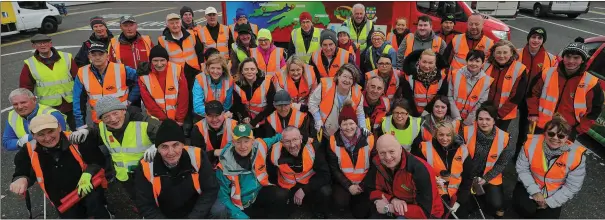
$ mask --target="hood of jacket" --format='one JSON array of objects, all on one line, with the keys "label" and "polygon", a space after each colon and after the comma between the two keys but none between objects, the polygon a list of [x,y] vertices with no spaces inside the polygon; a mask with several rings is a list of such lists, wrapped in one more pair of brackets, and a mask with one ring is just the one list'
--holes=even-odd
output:
[{"label": "hood of jacket", "polygon": [[[417,50],[412,52],[404,59],[403,67],[403,71],[407,74],[411,75],[415,77],[417,73],[417,64],[423,51],[421,50]],[[444,57],[440,54],[436,52],[436,68],[438,72],[442,70],[443,69],[448,67],[448,63]]]}]

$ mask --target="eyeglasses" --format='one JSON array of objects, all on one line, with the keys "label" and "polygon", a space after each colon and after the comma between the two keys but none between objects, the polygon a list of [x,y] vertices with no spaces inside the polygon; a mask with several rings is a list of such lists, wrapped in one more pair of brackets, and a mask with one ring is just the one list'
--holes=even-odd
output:
[{"label": "eyeglasses", "polygon": [[271,41],[268,39],[259,39],[258,42],[261,42],[266,43]]},{"label": "eyeglasses", "polygon": [[407,112],[393,112],[393,115],[396,115],[405,116],[410,114]]},{"label": "eyeglasses", "polygon": [[393,64],[391,63],[389,63],[379,62],[378,65],[383,66],[389,66]]},{"label": "eyeglasses", "polygon": [[567,137],[567,135],[560,133],[557,134],[557,133],[549,131],[548,133],[547,131],[547,135],[551,138],[555,137],[556,135],[558,139],[563,139]]},{"label": "eyeglasses", "polygon": [[296,144],[297,143],[302,139],[299,138],[295,138],[291,140],[284,140],[280,141],[283,143],[281,144],[287,145],[291,145],[292,143]]}]

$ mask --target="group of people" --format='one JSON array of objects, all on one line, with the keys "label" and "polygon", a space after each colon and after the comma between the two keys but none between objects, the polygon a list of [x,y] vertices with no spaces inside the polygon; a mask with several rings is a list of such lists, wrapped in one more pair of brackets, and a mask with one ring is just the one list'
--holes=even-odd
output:
[{"label": "group of people", "polygon": [[[352,7],[352,15],[335,31],[314,27],[312,14],[303,11],[299,18],[300,27],[293,30],[288,48],[275,47],[270,31],[249,22],[246,14],[238,10],[235,23],[228,26],[219,23],[217,10],[209,6],[205,11],[206,25],[195,24],[193,10],[187,6],[166,16],[166,28],[154,44],[150,37],[139,33],[135,17],[122,17],[120,21],[121,35],[113,37],[102,17],[93,17],[89,22],[93,32],[76,56],[54,49],[50,37],[38,33],[31,40],[36,53],[25,60],[18,87],[8,95],[13,107],[9,114],[1,145],[9,150],[18,150],[10,191],[23,195],[36,181],[63,218],[110,218],[105,194],[108,184],[119,184],[127,193],[138,215],[145,218],[288,218],[297,206],[310,206],[314,218],[327,218],[333,206],[358,218],[466,218],[477,209],[496,218],[504,217],[503,171],[513,160],[518,174],[513,199],[517,213],[526,218],[559,218],[562,207],[580,190],[585,176],[585,148],[573,140],[588,131],[601,111],[603,100],[602,82],[585,70],[589,55],[583,42],[571,42],[562,52],[560,62],[544,48],[548,33],[541,27],[531,28],[524,48],[517,48],[510,41],[489,39],[483,32],[483,16],[471,14],[465,34],[452,30],[456,21],[453,15],[444,15],[439,32],[433,31],[431,16],[419,16],[416,31],[410,32],[407,18],[398,18],[388,34],[375,30],[373,22],[366,18],[364,5],[358,3]],[[509,124],[516,118],[520,121],[517,146],[510,146]]]}]

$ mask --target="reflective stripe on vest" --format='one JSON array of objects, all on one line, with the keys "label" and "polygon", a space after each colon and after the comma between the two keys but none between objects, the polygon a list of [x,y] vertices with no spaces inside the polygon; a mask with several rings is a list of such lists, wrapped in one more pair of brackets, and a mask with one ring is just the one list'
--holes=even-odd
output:
[{"label": "reflective stripe on vest", "polygon": [[53,64],[53,68],[52,70],[33,56],[24,61],[28,67],[32,77],[36,82],[35,89],[35,93],[38,98],[39,103],[50,106],[59,106],[64,98],[69,103],[73,103],[73,88],[74,82],[70,71],[72,66],[71,62],[72,58],[72,54],[64,52],[57,51],[58,55],[60,58],[57,62]]},{"label": "reflective stripe on vest", "polygon": [[413,142],[420,133],[421,125],[420,126],[421,121],[420,118],[409,116],[407,120],[410,120],[410,124],[407,128],[402,130],[395,127],[392,123],[392,115],[388,115],[383,121],[382,124],[383,134],[390,134],[395,136],[399,143],[406,151],[410,152]]},{"label": "reflective stripe on vest", "polygon": [[[551,67],[541,75],[544,83],[539,101],[537,126],[543,129],[547,122],[551,120],[554,114],[557,110],[556,105],[560,96],[559,86],[558,77],[559,74],[557,68],[559,67]],[[587,103],[586,96],[589,91],[598,84],[598,79],[588,72],[584,72],[582,78],[578,84],[573,98],[574,100],[574,113],[575,117],[578,122],[583,118],[587,111]]]},{"label": "reflective stripe on vest", "polygon": [[280,187],[284,188],[289,189],[293,187],[298,183],[304,184],[308,184],[310,178],[316,173],[313,169],[313,165],[315,158],[315,151],[312,145],[308,144],[303,147],[304,149],[302,152],[303,168],[301,172],[299,173],[294,172],[287,163],[279,164],[278,161],[281,155],[282,147],[282,143],[276,143],[273,147],[271,153],[271,162],[279,168],[278,177],[278,183]]},{"label": "reflective stripe on vest", "polygon": [[[140,77],[145,85],[147,90],[151,95],[154,99],[156,104],[161,108],[168,118],[175,120],[176,116],[176,109],[178,104],[179,84],[179,77],[181,74],[181,66],[175,63],[168,62],[166,79],[165,86],[165,90],[162,90],[159,82],[157,78],[155,73],[151,73]],[[151,115],[148,109],[147,114]]]},{"label": "reflective stripe on vest", "polygon": [[313,53],[312,58],[313,62],[317,68],[321,77],[335,77],[336,73],[340,68],[344,64],[348,63],[350,54],[345,50],[341,48],[338,48],[336,53],[337,53],[335,57],[333,59],[332,63],[329,67],[329,70],[326,70],[324,66],[322,56],[321,57],[322,50],[318,50]]},{"label": "reflective stripe on vest", "polygon": [[[200,185],[199,176],[199,171],[201,167],[202,162],[202,158],[197,155],[201,155],[201,149],[196,147],[184,146],[182,150],[186,151],[190,158],[191,164],[195,171],[191,173],[191,176],[194,188],[197,192],[201,196],[202,192]],[[154,172],[154,162],[146,162],[143,158],[140,161],[142,167],[143,173],[147,180],[151,183],[154,197],[157,207],[160,207],[159,203],[158,198],[161,192],[161,176],[156,176]]]},{"label": "reflective stripe on vest", "polygon": [[[483,174],[485,174],[491,170],[494,166],[503,151],[508,145],[509,137],[508,133],[496,127],[494,127],[496,133],[491,145],[490,150],[488,154]],[[473,159],[475,152],[477,132],[477,129],[476,124],[464,127],[463,137],[465,138],[465,142],[469,152],[469,154]],[[498,185],[502,184],[502,172],[496,176],[496,177],[488,182],[493,185]]]},{"label": "reflective stripe on vest", "polygon": [[[30,134],[30,130],[25,130],[25,124],[26,122],[29,126],[29,121],[20,116],[15,110],[11,110],[8,115],[8,122],[10,126],[13,130],[17,137],[18,138],[22,137],[27,134]],[[38,104],[38,109],[36,115],[36,116],[44,114],[50,115],[54,112],[58,112],[59,111],[51,107],[40,104]]]},{"label": "reflective stripe on vest", "polygon": [[374,147],[374,138],[371,134],[367,139],[368,144],[360,149],[357,156],[357,160],[355,165],[353,165],[352,161],[344,146],[337,146],[334,136],[330,136],[330,148],[335,154],[338,159],[338,162],[340,169],[347,178],[354,184],[360,184],[363,180],[370,167],[370,153]]},{"label": "reflective stripe on vest", "polygon": [[[375,62],[374,64],[373,53],[373,46],[369,47],[371,48],[368,48],[369,57],[369,61],[371,65],[373,70],[377,69]],[[383,49],[382,54],[384,55],[388,55],[390,49],[392,49],[392,46],[387,44]]]},{"label": "reflective stripe on vest", "polygon": [[354,22],[349,17],[343,24],[349,28],[350,39],[354,41],[355,44],[359,47],[360,51],[364,51],[366,49],[367,45],[367,40],[369,32],[373,27],[373,22],[370,20],[366,20],[366,22],[359,34],[356,31],[354,27]]},{"label": "reflective stripe on vest", "polygon": [[[505,80],[503,80],[501,85],[496,85],[500,92],[500,97],[498,109],[502,107],[502,106],[510,97],[514,84],[521,75],[526,68],[521,62],[517,61],[513,61],[505,74]],[[513,119],[517,117],[517,106],[515,106],[507,115],[502,118],[502,120],[509,120]],[[486,74],[491,75],[494,66],[488,63],[485,69]]]},{"label": "reflective stripe on vest", "polygon": [[438,153],[436,153],[432,143],[432,141],[421,142],[421,150],[426,159],[427,163],[432,167],[435,174],[439,175],[442,170],[447,170],[447,168],[445,164],[441,158],[440,157]]},{"label": "reflective stripe on vest", "polygon": [[107,128],[104,122],[99,123],[100,136],[105,146],[113,159],[116,172],[116,178],[121,181],[128,181],[128,173],[133,169],[129,167],[137,166],[139,161],[143,155],[144,152],[153,144],[147,134],[148,122],[132,121],[129,123],[124,131],[122,142],[121,144],[114,135]]},{"label": "reflective stripe on vest", "polygon": [[[336,96],[336,88],[334,83],[333,78],[326,77],[321,79],[321,93],[323,98],[321,99],[319,108],[322,121],[325,123],[328,117],[333,111],[334,102],[338,101],[338,98]],[[361,99],[362,92],[361,91],[361,87],[356,84],[351,88],[350,97],[346,97],[353,102],[353,108],[357,109],[362,100]],[[335,109],[338,113],[342,109]],[[340,103],[340,108],[343,103]]]},{"label": "reflective stripe on vest", "polygon": [[[556,61],[556,57],[552,54],[544,50],[544,58],[542,62],[538,63],[536,62],[538,66],[541,70],[537,74],[542,73],[540,72],[545,71],[549,68],[555,66]],[[517,60],[520,62],[523,62],[523,55],[525,51],[525,47],[517,49],[518,55],[519,56]],[[527,66],[530,65],[534,64],[532,63],[522,63],[529,69],[528,74],[529,74],[533,76],[531,72],[533,68],[533,66]],[[542,64],[541,66],[540,68],[540,64]]]},{"label": "reflective stripe on vest", "polygon": [[261,69],[265,74],[266,75],[276,75],[279,70],[281,69],[280,65],[282,60],[284,60],[283,52],[284,52],[283,48],[276,47],[270,54],[269,59],[268,61],[264,60],[264,58],[262,54],[258,48],[251,48],[250,51],[251,57],[255,59],[259,69]]},{"label": "reflective stripe on vest", "polygon": [[[110,44],[111,48],[113,48],[113,54],[116,60],[116,63],[122,63],[121,58],[121,53],[120,48],[121,44],[119,43],[118,39],[114,37],[114,38],[111,39]],[[141,35],[141,38],[144,44],[146,51],[147,56],[148,58],[150,53],[151,47],[151,40],[149,36],[147,35]],[[133,56],[135,66],[137,62],[137,58]],[[128,45],[128,47],[132,47],[134,45]],[[147,61],[145,60],[139,60],[142,61]],[[136,66],[134,67],[136,70]]]},{"label": "reflective stripe on vest", "polygon": [[[228,26],[233,36],[233,40],[236,41],[237,41],[239,35],[235,30],[235,25],[238,23],[236,23]],[[258,35],[258,25],[250,23],[248,23],[250,26],[254,35]]]},{"label": "reflective stripe on vest", "polygon": [[232,141],[233,129],[237,124],[237,121],[230,119],[225,119],[223,123],[222,130],[222,137],[220,146],[213,146],[211,140],[210,142],[210,138],[208,130],[210,127],[208,126],[206,118],[205,118],[195,124],[197,125],[199,131],[203,136],[205,141],[206,147],[205,151],[208,151],[216,149],[221,149],[225,147],[226,145]]},{"label": "reflective stripe on vest", "polygon": [[234,90],[241,98],[241,103],[247,106],[250,113],[253,118],[261,112],[267,105],[267,97],[266,97],[271,85],[272,76],[268,75],[257,89],[253,92],[250,101],[247,97],[246,93],[237,85],[235,85]]},{"label": "reflective stripe on vest", "polygon": [[227,59],[229,59],[228,43],[230,38],[229,33],[229,29],[226,25],[218,24],[220,27],[216,42],[212,37],[209,31],[207,26],[203,26],[198,32],[198,36],[205,49],[210,48],[216,48],[220,53],[222,55]]},{"label": "reflective stripe on vest", "polygon": [[[239,48],[236,43],[232,43],[231,48],[232,46],[232,50],[236,53],[237,58],[240,63],[246,58],[248,58],[248,56],[245,52],[245,51]],[[203,68],[204,68],[203,64],[202,67]],[[203,73],[203,70],[202,71]]]},{"label": "reflective stripe on vest", "polygon": [[208,78],[210,78],[210,76],[202,72],[196,76],[196,81],[204,91],[204,98],[205,102],[208,102],[213,100],[217,100],[221,102],[221,103],[225,103],[226,97],[227,97],[227,93],[229,88],[233,87],[233,82],[231,76],[227,78],[223,76],[220,77],[224,77],[221,81],[222,85],[221,86],[220,91],[218,91],[213,88],[209,85]]},{"label": "reflective stripe on vest", "polygon": [[[467,41],[466,34],[458,34],[453,38],[452,43],[453,49],[452,54],[453,52],[453,58],[451,62],[451,69],[459,69],[466,65],[466,57],[470,50]],[[481,50],[485,53],[487,59],[489,55],[489,50],[493,44],[492,40],[485,36],[482,36],[482,38],[478,44],[472,49]]]},{"label": "reflective stripe on vest", "polygon": [[304,64],[304,69],[301,82],[297,88],[294,81],[288,72],[286,66],[281,69],[281,73],[276,75],[277,79],[276,83],[274,83],[277,90],[282,89],[286,90],[290,95],[292,99],[292,103],[296,103],[307,104],[308,97],[313,89],[317,87],[317,83],[315,74],[313,69],[309,64]]},{"label": "reflective stripe on vest", "polygon": [[196,54],[195,47],[196,41],[194,35],[190,34],[182,43],[182,48],[176,43],[172,41],[167,41],[163,35],[158,38],[160,45],[166,49],[168,53],[170,62],[173,62],[183,66],[186,64],[195,69],[200,70],[200,65],[198,62],[198,58]]},{"label": "reflective stripe on vest", "polygon": [[117,64],[109,61],[104,77],[103,75],[103,85],[100,84],[99,81],[91,69],[91,64],[87,65],[80,68],[78,72],[78,76],[88,95],[88,102],[91,107],[91,119],[96,123],[100,123],[95,110],[94,110],[97,100],[104,96],[111,96],[115,97],[125,105],[128,105],[129,88],[126,83],[126,72],[124,64]]},{"label": "reflective stripe on vest", "polygon": [[305,49],[305,45],[304,40],[302,34],[302,28],[298,28],[291,32],[291,37],[293,44],[295,47],[295,52],[296,56],[303,60],[304,62],[308,64],[312,54],[320,49],[320,34],[323,29],[315,28],[314,26],[313,35],[309,44],[309,48]]},{"label": "reflective stripe on vest", "polygon": [[473,90],[468,92],[467,83],[467,78],[457,69],[452,72],[453,82],[455,84],[449,84],[450,88],[459,88],[453,90],[453,96],[456,106],[460,111],[461,118],[464,120],[472,111],[476,105],[477,105],[482,94],[488,90],[494,80],[492,77],[488,76],[481,77],[471,89]]},{"label": "reflective stripe on vest", "polygon": [[[289,120],[286,126],[291,126],[295,127],[300,128],[305,117],[306,117],[306,113],[304,113],[294,108],[291,108],[291,115]],[[278,111],[274,111],[267,119],[267,120],[276,133],[281,133],[285,127],[283,127],[281,122],[280,117],[277,112]]]},{"label": "reflective stripe on vest", "polygon": [[401,42],[397,42],[397,40],[396,35],[391,32],[389,32],[387,36],[388,41],[392,44],[389,44],[396,50],[394,51],[398,51],[399,47],[399,43]]},{"label": "reflective stripe on vest", "polygon": [[[401,72],[393,67],[391,76],[389,81],[389,85],[385,88],[385,92],[384,95],[385,95],[391,100],[393,100],[395,94],[398,88],[400,80]],[[375,69],[371,71],[366,73],[365,78],[366,82],[373,77],[378,76],[378,71],[379,70]]]},{"label": "reflective stripe on vest", "polygon": [[437,94],[443,83],[446,77],[445,70],[440,71],[441,77],[437,84],[430,84],[428,90],[423,83],[415,80],[412,75],[407,75],[406,78],[411,89],[414,93],[414,100],[418,113],[423,113],[424,109],[433,98]]},{"label": "reflective stripe on vest", "polygon": [[[404,40],[406,41],[406,49],[404,52],[404,57],[407,57],[410,53],[414,51],[415,36],[412,32],[406,36]],[[432,40],[431,45],[432,52],[439,53],[441,46],[442,40],[439,36],[435,35]]]}]

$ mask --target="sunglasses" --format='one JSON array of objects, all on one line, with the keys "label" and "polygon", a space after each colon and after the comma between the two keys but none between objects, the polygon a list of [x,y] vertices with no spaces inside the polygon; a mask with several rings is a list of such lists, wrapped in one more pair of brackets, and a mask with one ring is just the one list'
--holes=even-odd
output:
[{"label": "sunglasses", "polygon": [[549,132],[551,131],[547,132],[547,135],[551,138],[555,137],[556,135],[558,139],[563,139],[567,137],[567,135],[559,133],[558,134],[554,132]]}]

